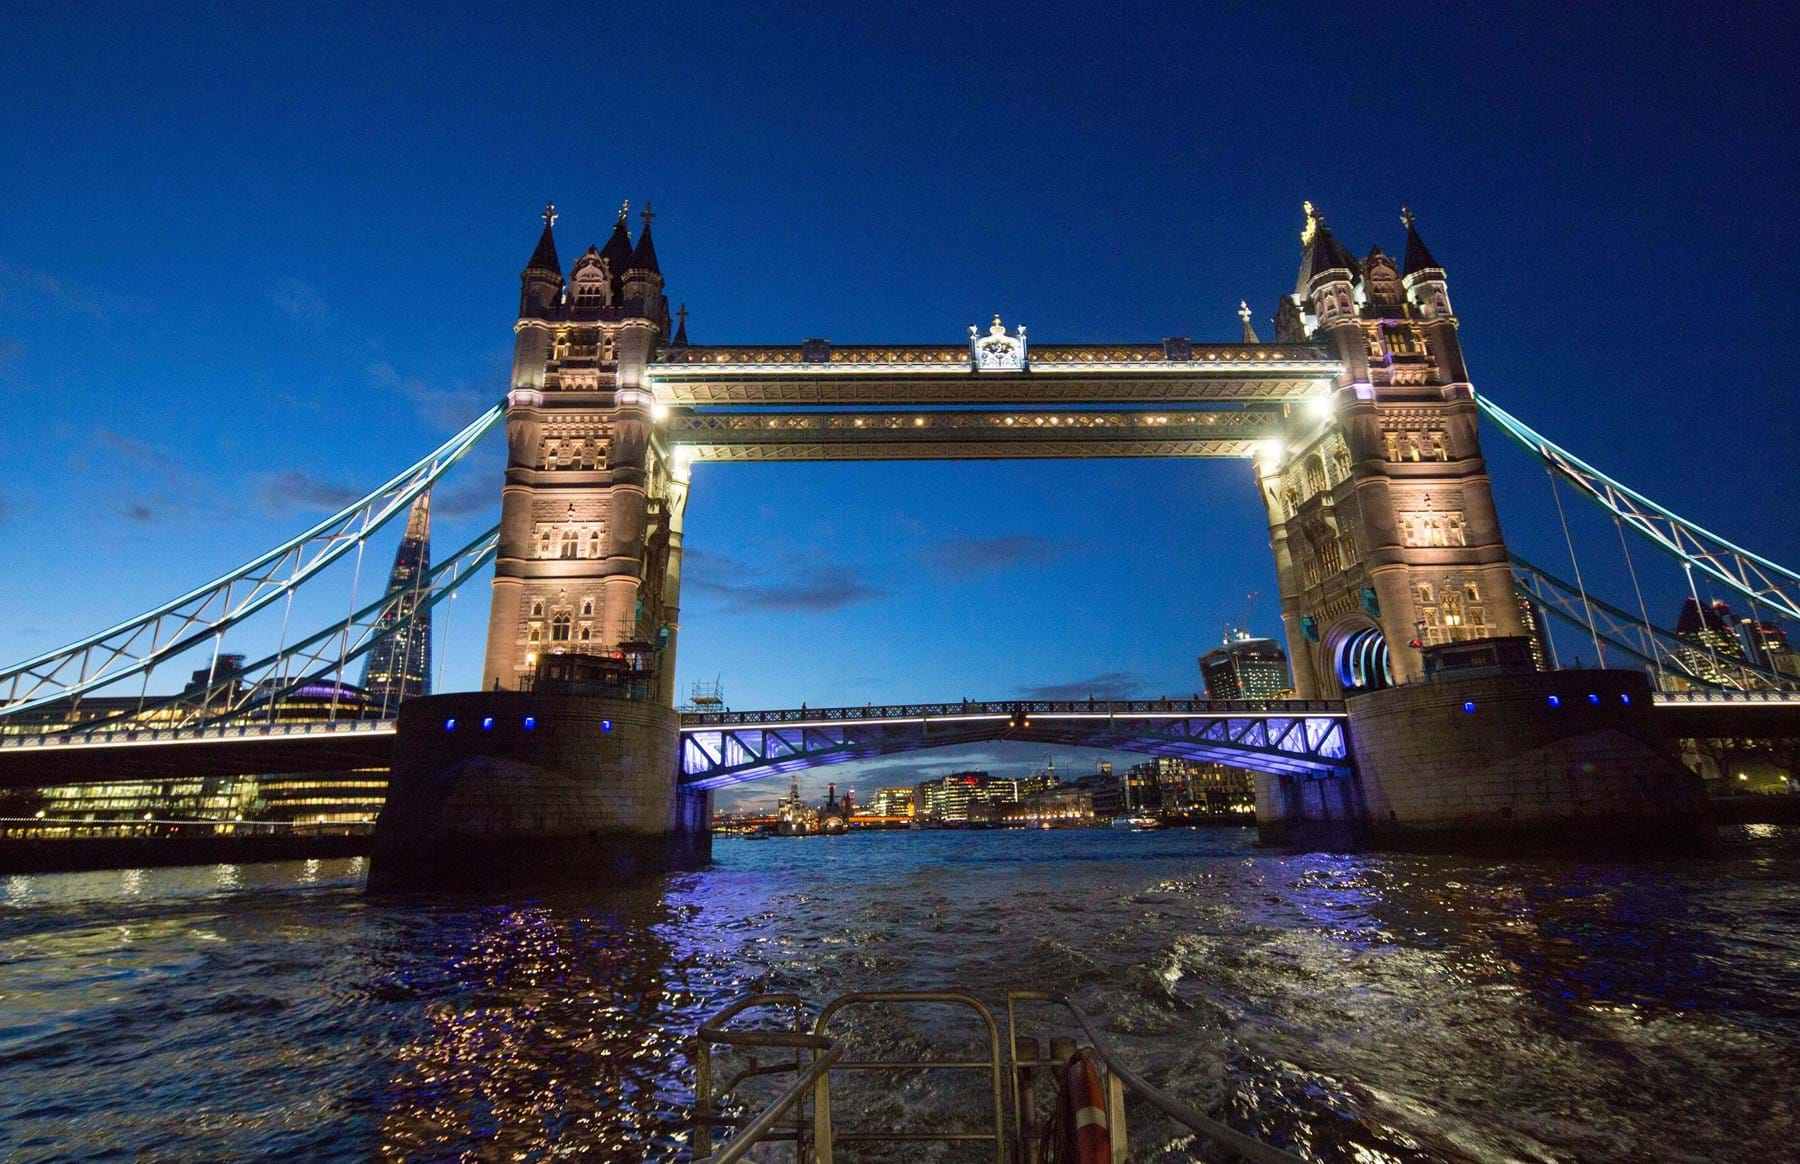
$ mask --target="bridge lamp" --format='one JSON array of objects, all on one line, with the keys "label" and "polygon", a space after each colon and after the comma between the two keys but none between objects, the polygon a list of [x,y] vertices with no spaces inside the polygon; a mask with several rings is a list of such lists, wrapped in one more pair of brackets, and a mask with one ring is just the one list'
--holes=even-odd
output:
[{"label": "bridge lamp", "polygon": [[40,820],[45,818],[46,814],[45,810],[40,809],[35,814],[35,818]]},{"label": "bridge lamp", "polygon": [[1254,447],[1253,454],[1259,465],[1272,467],[1278,464],[1285,452],[1284,444],[1278,440],[1266,440],[1257,443]]},{"label": "bridge lamp", "polygon": [[1328,396],[1319,396],[1310,399],[1307,403],[1306,409],[1309,416],[1316,420],[1327,420],[1333,415],[1333,406],[1331,400]]},{"label": "bridge lamp", "polygon": [[650,408],[651,417],[653,422],[660,422],[666,418],[668,414],[668,407],[660,401],[653,399]]}]

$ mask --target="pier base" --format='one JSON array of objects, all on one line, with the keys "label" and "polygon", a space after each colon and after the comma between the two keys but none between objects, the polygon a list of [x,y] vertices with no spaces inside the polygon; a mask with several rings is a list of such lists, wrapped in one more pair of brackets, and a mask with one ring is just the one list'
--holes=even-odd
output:
[{"label": "pier base", "polygon": [[1257,778],[1259,833],[1270,843],[1325,848],[1394,848],[1506,853],[1552,850],[1692,851],[1711,840],[1712,824],[1700,779],[1676,760],[1651,725],[1652,693],[1643,675],[1622,670],[1481,673],[1356,695],[1347,701],[1354,772],[1335,777],[1271,776]]},{"label": "pier base", "polygon": [[648,703],[574,694],[479,692],[424,697],[401,707],[387,802],[376,826],[368,888],[378,891],[423,888],[484,888],[520,885],[602,883],[651,872],[700,866],[710,860],[710,793],[683,793],[678,786],[679,717],[672,709]]}]

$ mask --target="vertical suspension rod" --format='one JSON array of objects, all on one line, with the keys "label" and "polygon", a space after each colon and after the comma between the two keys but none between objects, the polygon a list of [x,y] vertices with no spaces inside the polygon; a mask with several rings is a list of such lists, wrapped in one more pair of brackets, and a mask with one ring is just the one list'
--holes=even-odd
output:
[{"label": "vertical suspension rod", "polygon": [[1578,589],[1580,593],[1593,644],[1597,653],[1600,667],[1606,667],[1605,654],[1600,641],[1591,605],[1586,591],[1571,534],[1567,522],[1554,470],[1546,463],[1546,472],[1551,482],[1553,494],[1573,567]]}]

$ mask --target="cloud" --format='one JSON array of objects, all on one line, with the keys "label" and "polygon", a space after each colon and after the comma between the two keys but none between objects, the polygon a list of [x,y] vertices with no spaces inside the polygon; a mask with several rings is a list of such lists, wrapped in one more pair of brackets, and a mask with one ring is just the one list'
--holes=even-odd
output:
[{"label": "cloud", "polygon": [[1069,549],[1066,544],[1034,535],[1017,534],[990,538],[949,538],[925,545],[917,551],[926,565],[941,575],[954,579],[969,579],[1022,566],[1048,563],[1066,555]]},{"label": "cloud", "polygon": [[37,293],[59,308],[98,319],[105,318],[111,309],[117,308],[122,301],[83,284],[71,281],[53,274],[0,261],[0,281]]},{"label": "cloud", "polygon": [[271,301],[278,311],[293,321],[315,327],[322,326],[331,321],[332,311],[321,295],[309,284],[296,278],[286,277],[277,281],[269,293]]},{"label": "cloud", "polygon": [[477,418],[498,396],[491,399],[479,391],[466,386],[448,387],[432,384],[421,378],[402,375],[393,365],[384,361],[371,365],[367,373],[372,385],[381,390],[392,392],[406,401],[422,419],[438,427],[449,430],[461,429]]},{"label": "cloud", "polygon": [[1097,699],[1127,699],[1135,696],[1140,680],[1134,674],[1126,672],[1107,672],[1077,681],[1024,688],[1021,693],[1026,699],[1065,700],[1085,699],[1091,696]]},{"label": "cloud", "polygon": [[93,454],[79,453],[77,459],[91,470],[96,469],[109,480],[118,484],[129,499],[121,506],[125,518],[141,524],[198,509],[223,514],[231,508],[218,502],[218,487],[191,469],[187,462],[160,445],[102,427],[92,434],[92,444],[100,464],[96,466]]},{"label": "cloud", "polygon": [[434,515],[450,518],[460,517],[498,508],[500,489],[496,474],[482,474],[469,467],[466,462],[457,470],[470,478],[453,488],[444,488],[441,482],[433,490],[431,506]]},{"label": "cloud", "polygon": [[324,481],[302,472],[294,471],[268,476],[263,479],[260,492],[263,505],[270,513],[281,513],[291,509],[314,510],[335,510],[340,509],[363,496],[362,492],[353,488]]},{"label": "cloud", "polygon": [[788,561],[778,573],[768,574],[726,558],[691,549],[684,554],[686,587],[723,599],[720,609],[726,612],[778,612],[825,613],[880,598],[884,592],[868,582],[857,568],[835,563]]}]

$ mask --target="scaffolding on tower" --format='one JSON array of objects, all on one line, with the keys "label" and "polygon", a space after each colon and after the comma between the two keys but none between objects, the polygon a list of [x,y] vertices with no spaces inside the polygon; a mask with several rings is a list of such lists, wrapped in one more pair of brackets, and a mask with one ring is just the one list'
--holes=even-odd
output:
[{"label": "scaffolding on tower", "polygon": [[717,712],[725,709],[721,679],[717,676],[711,682],[696,680],[691,686],[688,699],[679,710],[685,712]]}]

